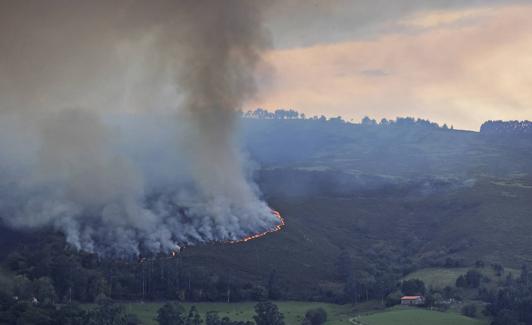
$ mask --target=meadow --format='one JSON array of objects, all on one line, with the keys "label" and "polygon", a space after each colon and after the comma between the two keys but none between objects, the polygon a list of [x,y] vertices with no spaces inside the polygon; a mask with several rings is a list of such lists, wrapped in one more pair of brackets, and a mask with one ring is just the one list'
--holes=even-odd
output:
[{"label": "meadow", "polygon": [[[353,311],[350,305],[339,305],[323,303],[299,302],[288,301],[286,302],[275,302],[283,314],[287,325],[297,325],[301,323],[307,310],[320,307],[326,310],[329,319],[327,325],[346,325],[350,324],[349,319],[353,317]],[[187,310],[194,305],[203,316],[210,311],[215,311],[219,313],[220,317],[228,317],[233,320],[253,320],[255,302],[244,302],[242,303],[183,303],[182,306]],[[155,318],[158,310],[162,305],[162,303],[130,303],[125,305],[127,313],[135,314],[145,325],[157,325]]]},{"label": "meadow", "polygon": [[[460,275],[466,274],[468,270],[473,268],[462,267],[460,268],[426,268],[418,270],[407,275],[402,279],[406,280],[413,279],[418,279],[423,281],[427,288],[443,289],[447,286],[455,286],[456,280]],[[507,268],[502,272],[500,276],[497,276],[495,271],[490,267],[486,267],[475,269],[491,280],[494,285],[498,280],[503,279],[509,274],[518,275],[520,271],[516,269]]]},{"label": "meadow", "polygon": [[[486,325],[485,321],[470,318],[451,312],[446,313],[411,307],[396,307],[376,312],[360,311],[354,310],[351,305],[339,305],[323,303],[303,302],[287,301],[283,302],[275,302],[285,317],[286,325],[300,325],[307,310],[320,307],[326,310],[328,315],[327,325],[413,325],[420,324],[441,325],[445,324],[462,325]],[[245,302],[243,303],[185,303],[181,305],[187,309],[194,305],[202,315],[209,311],[217,311],[221,317],[227,316],[233,320],[253,320],[255,302]],[[155,317],[162,303],[131,303],[125,305],[128,313],[135,314],[145,325],[156,325]]]},{"label": "meadow", "polygon": [[358,319],[360,325],[416,325],[420,324],[441,325],[483,325],[488,324],[484,321],[470,318],[458,314],[447,312],[446,313],[415,308],[407,307],[400,307],[390,310],[356,318]]}]

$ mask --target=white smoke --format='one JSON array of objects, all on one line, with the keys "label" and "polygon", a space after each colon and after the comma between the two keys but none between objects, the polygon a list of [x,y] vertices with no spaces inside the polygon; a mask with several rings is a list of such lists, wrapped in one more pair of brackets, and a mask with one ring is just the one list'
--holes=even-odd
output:
[{"label": "white smoke", "polygon": [[270,229],[278,222],[243,171],[244,166],[233,140],[237,111],[254,93],[254,73],[262,51],[268,47],[268,39],[261,22],[262,2],[241,0],[123,1],[55,1],[0,2],[0,216],[4,222],[15,227],[53,227],[65,233],[68,242],[78,248],[103,254],[135,254],[143,250],[156,252],[174,249],[176,245],[239,239],[245,236]]}]

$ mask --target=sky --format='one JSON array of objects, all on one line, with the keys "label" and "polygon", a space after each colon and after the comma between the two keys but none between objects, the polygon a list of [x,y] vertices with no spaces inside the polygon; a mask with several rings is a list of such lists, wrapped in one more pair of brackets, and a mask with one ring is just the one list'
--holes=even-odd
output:
[{"label": "sky", "polygon": [[532,119],[532,21],[532,1],[463,1],[457,0],[437,1],[395,0],[354,1],[342,0],[320,1],[286,0],[268,9],[266,22],[271,32],[273,48],[264,55],[265,64],[259,72],[259,94],[245,106],[252,108],[259,107],[268,109],[287,108],[295,109],[308,115],[342,116],[347,120],[359,121],[365,115],[376,119],[408,116],[427,119],[461,129],[478,130],[485,120],[516,120]]}]

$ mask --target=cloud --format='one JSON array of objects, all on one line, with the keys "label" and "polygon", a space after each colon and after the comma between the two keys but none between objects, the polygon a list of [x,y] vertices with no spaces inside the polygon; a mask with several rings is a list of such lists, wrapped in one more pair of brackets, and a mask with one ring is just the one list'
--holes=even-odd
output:
[{"label": "cloud", "polygon": [[[427,11],[403,18],[400,22],[411,21],[423,27],[417,33],[389,32],[373,39],[359,39],[297,48],[279,49],[270,53],[267,59],[276,71],[276,76],[267,87],[263,88],[258,100],[249,104],[267,108],[292,107],[303,111],[309,115],[327,113],[332,116],[342,115],[348,118],[359,119],[366,115],[377,117],[416,116],[452,124],[456,127],[468,129],[478,129],[481,123],[488,119],[524,119],[532,117],[532,96],[529,91],[532,80],[532,63],[528,55],[532,49],[531,35],[532,23],[529,18],[532,13],[532,6],[520,5],[473,10]],[[465,17],[476,20],[474,24],[452,24]],[[384,75],[380,72],[391,72],[384,78],[368,78],[368,76]]]},{"label": "cloud", "polygon": [[412,23],[423,24],[434,24],[434,18],[442,22],[455,19],[451,17],[441,17],[448,12],[465,12],[489,7],[527,2],[527,0],[393,0],[329,0],[325,1],[317,0],[286,0],[282,1],[276,1],[274,6],[269,7],[266,23],[272,32],[276,48],[283,48],[306,47],[321,44],[343,42],[358,39],[370,39],[391,31],[399,31],[406,26],[399,26],[396,22],[420,12],[427,12],[440,13],[440,17],[424,17],[425,21],[412,21]]},{"label": "cloud", "polygon": [[364,69],[359,71],[360,74],[369,77],[381,77],[388,76],[390,73],[384,70],[380,69]]}]

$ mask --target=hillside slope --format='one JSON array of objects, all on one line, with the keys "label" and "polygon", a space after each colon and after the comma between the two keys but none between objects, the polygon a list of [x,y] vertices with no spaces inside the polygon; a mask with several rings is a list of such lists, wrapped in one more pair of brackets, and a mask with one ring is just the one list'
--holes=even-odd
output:
[{"label": "hillside slope", "polygon": [[[273,271],[287,290],[286,298],[311,298],[342,290],[338,283],[335,262],[341,251],[346,250],[353,258],[353,265],[358,278],[373,282],[386,281],[386,274],[395,274],[398,278],[418,268],[444,265],[450,262],[462,265],[470,265],[480,258],[489,263],[500,263],[518,268],[522,263],[532,261],[532,171],[532,141],[528,138],[508,136],[502,137],[472,132],[414,126],[363,126],[334,121],[300,120],[244,120],[242,127],[242,144],[249,152],[251,159],[257,164],[256,181],[268,203],[286,218],[286,226],[282,231],[242,244],[214,244],[185,248],[179,257],[180,263],[205,269],[243,281],[266,284]],[[32,233],[22,236],[4,228],[1,235],[4,257],[17,243],[32,247]]]}]

